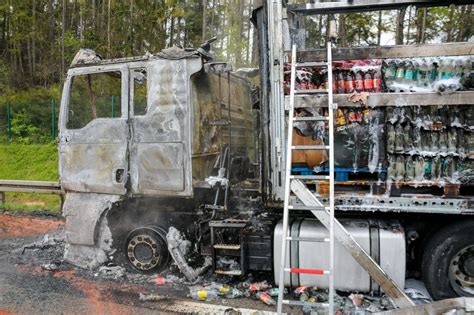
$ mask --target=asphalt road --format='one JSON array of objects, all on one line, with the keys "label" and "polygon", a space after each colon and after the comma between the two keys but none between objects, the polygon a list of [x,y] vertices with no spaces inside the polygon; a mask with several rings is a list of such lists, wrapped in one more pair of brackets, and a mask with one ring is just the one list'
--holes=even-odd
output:
[{"label": "asphalt road", "polygon": [[[239,308],[242,314],[262,314],[275,311],[274,307],[267,306],[258,301],[246,298],[220,300],[211,302],[196,302],[186,296],[189,291],[186,284],[179,284],[168,286],[160,286],[147,282],[148,277],[128,273],[116,279],[108,279],[95,271],[89,271],[78,268],[62,261],[64,242],[63,223],[61,219],[48,217],[36,217],[12,215],[3,213],[0,218],[0,314],[157,314],[182,314],[201,313],[224,314],[227,309]],[[165,297],[156,303],[151,301],[143,302],[139,300],[139,293],[148,294],[152,293]],[[56,263],[59,269],[52,271],[45,269],[44,264]],[[254,309],[260,309],[257,313]]]}]

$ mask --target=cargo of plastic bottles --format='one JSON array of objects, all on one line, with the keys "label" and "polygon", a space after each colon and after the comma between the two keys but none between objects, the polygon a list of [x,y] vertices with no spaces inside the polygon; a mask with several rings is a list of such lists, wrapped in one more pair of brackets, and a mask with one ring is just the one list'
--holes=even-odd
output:
[{"label": "cargo of plastic bottles", "polygon": [[406,182],[419,182],[423,181],[440,182],[444,181],[452,183],[471,182],[472,165],[474,157],[474,139],[473,135],[474,119],[474,106],[414,106],[412,107],[386,107],[386,122],[387,133],[386,146],[388,167],[387,174],[388,180]]},{"label": "cargo of plastic bottles", "polygon": [[[338,94],[360,92],[378,93],[383,92],[429,92],[452,93],[456,91],[469,89],[473,88],[473,80],[470,76],[474,59],[472,56],[457,56],[452,57],[412,58],[355,60],[337,61],[333,62],[333,92]],[[309,67],[297,69],[295,86],[296,90],[315,89],[326,89],[328,85],[327,68]],[[290,65],[286,64],[284,74],[285,94],[289,94],[291,70]]]},{"label": "cargo of plastic bottles", "polygon": [[473,58],[470,56],[458,56],[456,57],[411,58],[393,59],[388,59],[384,60],[382,69],[384,82],[384,90],[388,92],[424,92],[435,91],[443,93],[450,93],[461,90],[472,88],[465,80],[471,73]]},{"label": "cargo of plastic bottles", "polygon": [[[469,105],[461,106],[417,106],[369,108],[365,107],[339,108],[335,114],[335,157],[336,173],[343,168],[353,174],[360,174],[359,179],[363,179],[366,173],[367,179],[403,183],[454,183],[459,184],[474,183],[474,106]],[[328,143],[325,122],[297,122],[294,127],[300,135]],[[318,173],[327,172],[326,159],[320,158],[317,166],[313,160],[307,162],[308,170]],[[327,115],[327,109],[296,109],[297,116]],[[299,162],[297,169],[304,172]]]}]

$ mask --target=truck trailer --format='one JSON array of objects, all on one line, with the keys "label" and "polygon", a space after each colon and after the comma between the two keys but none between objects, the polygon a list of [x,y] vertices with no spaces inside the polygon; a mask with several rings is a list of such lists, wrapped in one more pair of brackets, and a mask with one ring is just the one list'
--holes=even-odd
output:
[{"label": "truck trailer", "polygon": [[[144,273],[164,270],[173,259],[187,278],[194,279],[208,267],[216,274],[239,276],[252,271],[265,271],[287,286],[313,285],[328,289],[328,279],[310,274],[292,274],[280,279],[279,272],[282,235],[282,212],[285,196],[286,110],[288,106],[288,69],[292,44],[298,45],[297,62],[310,63],[326,59],[326,49],[305,49],[305,30],[300,18],[309,14],[331,14],[369,10],[397,9],[411,5],[424,6],[449,5],[450,1],[378,1],[374,3],[362,0],[289,5],[284,1],[269,1],[256,6],[252,17],[259,40],[260,64],[260,89],[256,93],[247,79],[234,73],[230,64],[213,61],[207,44],[197,49],[166,49],[157,54],[138,57],[106,60],[91,50],[81,50],[73,61],[64,85],[59,123],[59,166],[61,186],[67,193],[63,208],[66,224],[65,260],[85,268],[93,268],[111,259],[126,262],[131,268]],[[474,247],[473,192],[474,126],[473,95],[468,80],[471,76],[473,43],[447,43],[333,49],[334,85],[329,86],[323,72],[310,67],[298,73],[299,89],[333,88],[338,109],[335,121],[336,181],[335,217],[397,286],[403,288],[407,276],[421,277],[434,300],[474,295]],[[334,288],[342,291],[381,292],[381,287],[341,244],[335,244]],[[289,242],[285,258],[290,267],[309,268],[328,264],[327,243]],[[299,238],[327,238],[327,228],[308,211],[295,209],[288,218],[290,235]],[[429,69],[440,69],[441,63],[461,64],[458,77],[440,78],[456,82],[452,85],[435,85],[436,78],[426,84],[407,72],[414,70],[412,58],[428,60]],[[327,156],[302,150],[298,156],[292,156],[291,173],[301,175],[327,174]],[[327,97],[302,92],[295,99],[295,111],[300,117],[327,116]],[[294,128],[292,141],[307,145],[327,144],[327,126],[303,121]],[[344,85],[351,71],[360,76],[368,71],[366,90]],[[327,203],[328,184],[306,181],[314,195]],[[403,70],[403,85],[390,76],[391,68]]]}]

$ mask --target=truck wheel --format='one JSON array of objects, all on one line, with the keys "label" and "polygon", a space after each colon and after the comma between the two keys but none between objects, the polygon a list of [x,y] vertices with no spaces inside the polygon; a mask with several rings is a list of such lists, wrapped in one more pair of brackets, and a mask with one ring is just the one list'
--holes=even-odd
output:
[{"label": "truck wheel", "polygon": [[434,300],[438,300],[460,296],[474,297],[474,221],[465,221],[452,224],[443,228],[432,237],[425,248],[422,261],[422,274],[425,285]]},{"label": "truck wheel", "polygon": [[128,261],[133,268],[144,273],[161,271],[163,269],[167,266],[170,258],[167,247],[166,236],[166,232],[162,228],[155,226],[145,226],[132,230],[127,236],[125,244],[125,252]]}]

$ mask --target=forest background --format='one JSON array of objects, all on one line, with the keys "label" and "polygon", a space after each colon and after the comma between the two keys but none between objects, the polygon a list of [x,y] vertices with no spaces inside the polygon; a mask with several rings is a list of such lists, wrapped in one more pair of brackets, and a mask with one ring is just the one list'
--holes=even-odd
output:
[{"label": "forest background", "polygon": [[[155,53],[166,47],[174,46],[185,47],[197,47],[207,39],[216,36],[217,40],[213,46],[219,59],[229,61],[236,67],[258,67],[257,37],[249,18],[259,0],[0,0],[0,142],[8,142],[7,103],[10,107],[12,141],[23,143],[44,143],[52,140],[56,135],[57,129],[52,126],[51,108],[53,98],[58,108],[62,82],[70,62],[80,48],[91,48],[106,58],[114,58]],[[413,6],[403,10],[344,14],[337,15],[339,37],[338,46],[365,46],[381,44],[405,44],[454,41],[466,41],[471,38],[473,21],[472,5],[415,9]],[[308,47],[317,47],[325,44],[327,16],[306,17],[305,24],[308,34]]]}]

